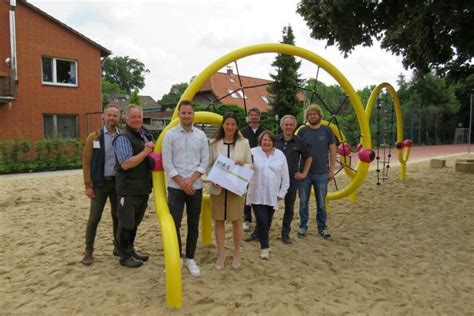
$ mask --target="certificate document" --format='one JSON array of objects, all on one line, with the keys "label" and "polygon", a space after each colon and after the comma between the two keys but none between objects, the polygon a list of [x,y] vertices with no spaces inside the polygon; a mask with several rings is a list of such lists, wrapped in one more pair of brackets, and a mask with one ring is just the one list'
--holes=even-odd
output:
[{"label": "certificate document", "polygon": [[211,181],[232,192],[237,195],[242,196],[247,190],[247,186],[253,174],[253,170],[245,166],[236,165],[234,161],[230,159],[223,155],[219,155],[216,160],[214,164],[207,177],[209,181]]}]

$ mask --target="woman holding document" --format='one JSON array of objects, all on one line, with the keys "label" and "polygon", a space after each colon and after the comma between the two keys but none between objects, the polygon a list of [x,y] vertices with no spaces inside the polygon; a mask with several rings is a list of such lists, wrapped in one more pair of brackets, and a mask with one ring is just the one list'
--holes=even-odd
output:
[{"label": "woman holding document", "polygon": [[269,238],[269,233],[274,213],[279,207],[279,201],[285,198],[289,185],[289,172],[286,158],[282,151],[275,148],[276,138],[270,131],[264,131],[260,136],[258,140],[259,146],[251,149],[254,162],[254,173],[249,185],[247,197],[247,204],[252,206],[254,210],[257,223],[257,234],[259,238],[261,249],[260,259],[268,260],[270,251]]},{"label": "woman holding document", "polygon": [[[224,245],[225,233],[225,221],[231,221],[233,228],[233,245],[234,243],[232,266],[235,270],[241,266],[240,249],[242,234],[242,222],[243,210],[245,202],[245,195],[241,197],[213,183],[210,188],[212,211],[212,217],[215,222],[215,235],[217,247],[217,259],[214,267],[218,270],[224,269],[225,255],[225,249]],[[225,113],[222,124],[210,144],[209,170],[212,168],[218,156],[222,155],[233,160],[236,165],[252,167],[252,161],[249,142],[239,134],[237,116],[233,113]]]}]

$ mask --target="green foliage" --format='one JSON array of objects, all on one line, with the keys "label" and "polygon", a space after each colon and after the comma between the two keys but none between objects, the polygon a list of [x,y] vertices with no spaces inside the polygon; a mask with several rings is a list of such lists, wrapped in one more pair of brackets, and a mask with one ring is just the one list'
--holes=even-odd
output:
[{"label": "green foliage", "polygon": [[158,102],[159,104],[164,105],[176,105],[178,102],[181,96],[187,88],[188,87],[188,83],[184,82],[183,83],[173,84],[169,92],[162,97]]},{"label": "green foliage", "polygon": [[115,56],[117,57],[107,58],[103,64],[104,78],[107,81],[112,84],[117,84],[119,88],[129,94],[134,90],[139,90],[145,88],[145,81],[144,74],[150,72],[140,60],[131,58],[128,56]]},{"label": "green foliage", "polygon": [[102,94],[102,108],[104,108],[111,103],[110,102],[110,101],[107,94]]},{"label": "green foliage", "polygon": [[138,90],[134,90],[132,94],[130,95],[128,100],[129,104],[132,104],[141,105],[141,100],[138,94]]},{"label": "green foliage", "polygon": [[474,40],[474,7],[471,1],[444,1],[440,0],[424,1],[391,1],[387,0],[371,1],[348,0],[344,1],[301,0],[296,11],[303,17],[311,31],[311,37],[320,40],[326,40],[328,45],[337,44],[338,48],[346,55],[359,45],[372,46],[374,39],[381,42],[381,47],[403,57],[403,63],[405,67],[414,69],[420,74],[425,74],[434,69],[441,75],[447,74],[456,79],[463,78],[474,72],[474,66],[471,61],[474,56],[474,50],[472,44]]},{"label": "green foliage", "polygon": [[71,140],[56,138],[32,142],[24,140],[4,141],[0,141],[0,174],[27,172],[46,171],[69,169],[81,168],[82,164],[82,152],[84,143],[78,140]]},{"label": "green foliage", "polygon": [[[399,79],[400,88],[399,91],[399,96],[402,107],[405,112],[416,115],[418,119],[416,124],[419,130],[415,140],[418,143],[435,144],[442,142],[448,141],[448,134],[452,134],[456,124],[449,124],[452,126],[447,126],[446,122],[459,112],[461,105],[455,94],[456,85],[448,85],[445,79],[430,73],[423,76],[415,76],[408,83],[402,78]],[[409,119],[414,119],[411,115]],[[409,121],[405,120],[406,124]]]},{"label": "green foliage", "polygon": [[119,86],[119,84],[110,82],[106,79],[102,79],[102,92],[105,94],[114,94],[119,95],[126,94],[126,91]]},{"label": "green foliage", "polygon": [[[301,62],[297,62],[294,56],[283,54],[278,54],[271,66],[276,67],[276,74],[269,74],[273,80],[273,82],[267,89],[271,95],[270,104],[272,105],[273,113],[277,115],[281,118],[285,115],[289,114],[297,116],[300,108],[297,94],[302,81],[298,72]],[[291,26],[283,27],[283,39],[281,43],[292,45],[295,45],[295,38]]]}]

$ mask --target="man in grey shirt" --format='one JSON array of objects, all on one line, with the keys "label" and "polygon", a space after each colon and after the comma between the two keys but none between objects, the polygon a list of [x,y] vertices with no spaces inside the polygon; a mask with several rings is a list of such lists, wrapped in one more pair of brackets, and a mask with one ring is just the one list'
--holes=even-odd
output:
[{"label": "man in grey shirt", "polygon": [[163,165],[167,176],[168,192],[168,205],[176,226],[180,252],[181,255],[182,244],[180,234],[181,223],[183,214],[184,206],[186,203],[187,225],[186,252],[186,260],[185,264],[192,276],[196,277],[200,275],[200,269],[194,259],[199,230],[199,222],[201,209],[202,193],[202,183],[201,176],[205,173],[209,159],[209,154],[208,141],[204,132],[198,129],[193,126],[194,112],[192,103],[188,100],[184,100],[179,103],[178,108],[180,123],[178,126],[168,131],[164,138],[162,151],[163,155]]},{"label": "man in grey shirt", "polygon": [[300,227],[298,233],[298,237],[305,237],[308,227],[308,208],[311,186],[313,186],[316,198],[317,210],[316,218],[319,234],[326,239],[330,237],[326,222],[327,216],[325,204],[328,188],[328,180],[334,178],[335,165],[336,161],[336,152],[335,137],[330,127],[321,125],[321,121],[323,117],[321,109],[316,105],[309,105],[305,112],[305,118],[310,125],[302,128],[298,131],[298,135],[307,145],[312,158],[312,163],[309,172],[305,178],[301,180],[299,184],[300,204]]}]

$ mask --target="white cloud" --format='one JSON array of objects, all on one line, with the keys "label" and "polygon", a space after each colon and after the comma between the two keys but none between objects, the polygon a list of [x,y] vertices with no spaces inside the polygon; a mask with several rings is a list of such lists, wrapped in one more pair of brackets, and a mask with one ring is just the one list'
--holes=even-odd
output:
[{"label": "white cloud", "polygon": [[[146,86],[141,93],[146,94],[158,99],[170,89],[172,84],[189,81],[191,77],[198,74],[213,61],[234,50],[250,45],[271,42],[275,43],[281,41],[283,27],[291,23],[296,39],[296,45],[312,51],[330,62],[341,71],[356,89],[386,81],[395,85],[399,73],[409,73],[403,69],[400,59],[376,47],[366,48],[357,48],[347,59],[334,47],[325,48],[325,43],[309,38],[310,31],[301,17],[295,13],[298,0],[277,1],[271,0],[246,0],[234,1],[206,0],[120,1],[112,0],[90,1],[69,0],[65,1],[43,0],[29,0],[32,4],[63,22],[112,51],[114,55],[123,56],[127,55],[142,61],[150,71],[146,76]],[[272,70],[271,65],[275,54],[266,54],[246,58],[238,62],[240,73],[244,75],[266,78]],[[304,78],[313,77],[316,72],[316,66],[305,61],[300,71]],[[322,73],[319,78],[329,84],[335,83],[330,76]]]}]

